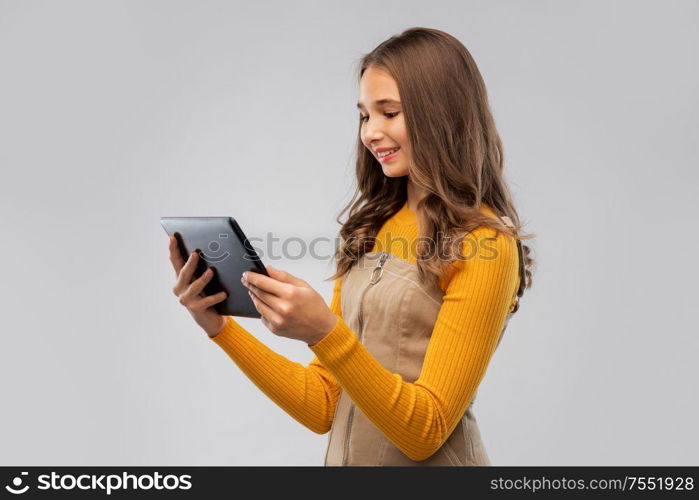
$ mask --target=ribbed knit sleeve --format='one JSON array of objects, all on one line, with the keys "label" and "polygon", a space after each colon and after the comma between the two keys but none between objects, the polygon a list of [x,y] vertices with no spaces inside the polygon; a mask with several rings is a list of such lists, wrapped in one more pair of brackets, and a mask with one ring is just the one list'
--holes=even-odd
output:
[{"label": "ribbed knit sleeve", "polygon": [[[340,386],[331,373],[319,361],[316,356],[307,367],[292,361],[269,348],[239,324],[233,317],[229,316],[225,328],[210,340],[220,346],[254,384],[279,406],[300,423],[314,432],[321,434],[328,432],[331,426],[340,393]],[[334,283],[332,300],[329,307],[336,315],[341,316],[340,293],[342,278],[338,278]]]},{"label": "ribbed knit sleeve", "polygon": [[[411,459],[418,461],[427,459],[439,449],[452,432],[475,394],[497,345],[507,314],[511,308],[519,282],[516,240],[500,232],[488,245],[488,250],[454,265],[426,353],[419,378],[413,383],[405,382],[401,376],[388,370],[376,360],[342,319],[323,339],[309,347],[366,416],[384,435]],[[492,228],[480,227],[470,233],[469,238],[493,237],[496,233]],[[464,254],[468,255],[470,247],[464,247]]]}]

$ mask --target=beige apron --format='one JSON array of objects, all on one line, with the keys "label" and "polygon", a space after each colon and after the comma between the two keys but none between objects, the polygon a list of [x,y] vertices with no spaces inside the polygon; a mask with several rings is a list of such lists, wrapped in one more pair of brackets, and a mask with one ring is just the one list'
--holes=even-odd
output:
[{"label": "beige apron", "polygon": [[[419,377],[425,354],[442,302],[444,292],[437,284],[429,290],[419,283],[417,265],[386,252],[368,252],[363,255],[344,277],[341,292],[342,317],[361,342],[382,366],[394,373],[399,373],[406,382],[414,382]],[[384,436],[352,401],[342,389],[329,435],[325,459],[325,466],[469,466],[492,465],[483,443],[473,411],[474,397],[453,432],[440,449],[424,461],[413,461]],[[517,304],[508,314],[498,341],[499,345],[510,318],[516,312],[523,287],[523,273],[521,246],[518,239],[518,248],[520,259],[520,285],[516,298]]]}]

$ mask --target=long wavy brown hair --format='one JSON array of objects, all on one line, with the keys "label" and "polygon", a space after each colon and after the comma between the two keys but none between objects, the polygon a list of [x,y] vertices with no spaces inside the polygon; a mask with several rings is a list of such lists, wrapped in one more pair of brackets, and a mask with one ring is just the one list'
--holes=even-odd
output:
[{"label": "long wavy brown hair", "polygon": [[[533,259],[530,248],[522,242],[536,236],[521,233],[521,223],[505,181],[503,147],[490,110],[484,81],[471,54],[458,39],[440,30],[414,27],[390,38],[362,57],[358,70],[358,82],[369,66],[387,71],[397,83],[413,159],[408,174],[414,185],[428,194],[416,205],[420,239],[426,238],[436,247],[428,253],[421,244],[416,248],[419,280],[428,287],[445,278],[454,259],[464,259],[461,250],[463,237],[478,226],[487,226],[516,238],[520,246],[520,273],[527,274],[518,291],[518,297],[532,284]],[[361,256],[371,250],[365,243],[373,240],[385,222],[403,207],[407,200],[407,176],[392,178],[385,176],[379,163],[361,141],[361,121],[358,133],[356,171],[357,187],[351,200],[337,216],[342,244],[335,253],[336,273],[326,280],[334,280],[346,274]],[[478,210],[484,202],[499,216],[508,216],[512,224],[512,228]],[[343,224],[340,218],[349,211],[348,218]]]}]

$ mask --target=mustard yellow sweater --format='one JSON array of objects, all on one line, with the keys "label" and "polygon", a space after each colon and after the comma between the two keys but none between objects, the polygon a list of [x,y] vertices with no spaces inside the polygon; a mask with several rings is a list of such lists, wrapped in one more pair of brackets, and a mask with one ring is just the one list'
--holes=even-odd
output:
[{"label": "mustard yellow sweater", "polygon": [[[357,336],[344,322],[340,305],[341,277],[335,281],[330,308],[339,318],[335,327],[320,342],[309,346],[316,356],[307,366],[292,361],[268,348],[230,316],[224,329],[211,340],[221,347],[255,385],[297,421],[316,433],[326,433],[330,429],[341,388],[383,434],[412,460],[425,460],[438,450],[454,429],[476,392],[494,352],[507,314],[512,309],[519,282],[516,239],[481,225],[469,234],[472,243],[486,237],[495,237],[477,257],[457,262],[447,283],[442,284],[445,293],[419,377],[414,383],[405,382],[400,375],[384,368],[358,340]],[[402,236],[413,242],[418,238],[417,215],[406,205],[385,223],[377,236],[375,250],[388,251],[407,261],[416,262],[414,245],[407,248],[402,244],[386,245],[386,234],[390,232],[392,240]],[[484,204],[480,211],[494,217],[493,211]],[[464,247],[464,254],[468,255],[473,247]],[[493,249],[497,249],[498,259],[493,259]]]}]

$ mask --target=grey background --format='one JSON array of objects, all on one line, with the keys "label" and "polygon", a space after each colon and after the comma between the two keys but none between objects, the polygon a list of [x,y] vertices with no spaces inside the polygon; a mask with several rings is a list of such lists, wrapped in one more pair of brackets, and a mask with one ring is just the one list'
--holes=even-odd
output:
[{"label": "grey background", "polygon": [[[332,2],[76,2],[0,1],[0,199],[2,245],[0,387],[4,402],[0,416],[1,465],[322,465],[327,439],[304,428],[263,395],[193,321],[171,292],[174,278],[159,217],[169,215],[233,215],[252,237],[334,238],[339,228],[334,218],[352,193],[357,91],[354,73],[359,57],[390,36],[412,26],[434,27],[452,33],[469,48],[482,71],[505,148],[507,176],[527,230],[539,236],[533,245],[538,264],[533,290],[529,290],[480,386],[476,414],[493,465],[688,465],[698,463],[697,345],[697,176],[699,4],[695,1],[650,2],[460,1],[403,1]],[[310,282],[329,302],[331,261],[308,258],[270,261]],[[271,348],[304,365],[314,357],[304,343],[276,337],[257,320],[240,321]]]}]

